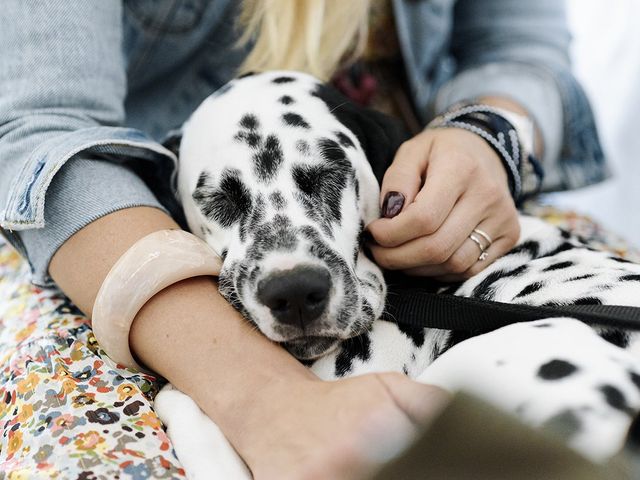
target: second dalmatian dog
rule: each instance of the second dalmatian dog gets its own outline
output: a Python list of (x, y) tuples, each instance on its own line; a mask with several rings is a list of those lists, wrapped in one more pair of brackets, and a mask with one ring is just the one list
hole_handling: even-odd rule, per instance
[[(517, 416), (532, 427), (551, 425), (560, 419), (572, 426), (565, 441), (575, 449), (595, 461), (606, 460), (620, 449), (631, 421), (640, 409), (640, 358), (636, 335), (625, 331), (594, 329), (570, 318), (550, 318), (510, 326), (464, 340), (453, 331), (432, 329), (410, 330), (380, 319), (384, 309), (386, 288), (382, 272), (362, 251), (363, 228), (379, 215), (379, 181), (402, 136), (385, 116), (355, 106), (311, 76), (294, 72), (269, 72), (235, 79), (205, 100), (185, 124), (180, 148), (179, 193), (190, 230), (210, 244), (224, 261), (219, 280), (220, 292), (268, 338), (281, 344), (325, 380), (377, 371), (400, 371), (420, 381), (435, 384), (451, 391), (465, 390)], [(454, 295), (533, 305), (595, 303), (640, 306), (640, 266), (592, 249), (568, 233), (531, 217), (521, 217), (522, 235), (515, 249), (454, 289)], [(154, 403), (185, 469), (191, 478), (250, 478), (246, 468), (222, 434), (189, 397), (167, 385)]]

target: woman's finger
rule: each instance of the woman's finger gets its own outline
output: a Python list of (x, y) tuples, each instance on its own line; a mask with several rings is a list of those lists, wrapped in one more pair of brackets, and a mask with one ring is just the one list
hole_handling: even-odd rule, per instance
[(382, 218), (394, 218), (402, 210), (412, 203), (421, 186), (424, 173), (426, 169), (430, 152), (430, 142), (428, 136), (422, 134), (402, 144), (398, 150), (392, 163), (385, 173), (381, 186), (380, 205)]
[(464, 272), (455, 274), (451, 273), (440, 275), (435, 275), (434, 278), (439, 281), (446, 282), (458, 282), (466, 280), (472, 277), (480, 272), (490, 265), (496, 260), (508, 252), (513, 246), (512, 240), (507, 237), (501, 237), (495, 240), (489, 249), (487, 249), (487, 257), (482, 262), (478, 258), (472, 263), (471, 267)]
[(468, 184), (468, 172), (463, 168), (458, 168), (455, 163), (442, 161), (438, 162), (433, 161), (428, 168), (424, 184), (411, 204), (405, 207), (403, 211), (393, 218), (382, 218), (371, 223), (368, 228), (375, 241), (380, 245), (386, 247), (395, 247), (422, 236), (433, 234), (440, 228), (450, 214)]
[[(439, 277), (445, 275), (461, 275), (477, 264), (482, 268), (486, 268), (496, 257), (491, 255), (500, 245), (496, 240), (509, 235), (509, 223), (500, 218), (492, 217), (484, 220), (477, 225), (471, 226), (468, 233), (454, 253), (440, 264), (426, 265), (404, 270), (406, 274)], [(491, 240), (490, 242), (480, 234), (473, 231), (474, 229), (486, 234)], [(484, 251), (487, 255), (485, 260), (479, 260)], [(472, 234), (475, 240), (471, 238)]]
[[(386, 247), (378, 245), (371, 245), (370, 249), (377, 263), (386, 269), (408, 269), (421, 266), (433, 266), (446, 265), (446, 263), (463, 244), (476, 226), (483, 220), (486, 213), (481, 205), (477, 202), (470, 201), (463, 198), (457, 204), (442, 226), (434, 234), (422, 236), (395, 247)], [(436, 269), (437, 274), (446, 273), (447, 269), (443, 266), (444, 270)], [(465, 266), (460, 272), (465, 271), (469, 266)], [(500, 232), (496, 231), (495, 236)]]

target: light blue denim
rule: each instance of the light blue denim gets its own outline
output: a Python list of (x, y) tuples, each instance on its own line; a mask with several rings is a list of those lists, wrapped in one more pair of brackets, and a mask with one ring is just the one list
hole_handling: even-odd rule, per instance
[[(177, 159), (162, 143), (168, 132), (178, 127), (205, 97), (233, 77), (246, 52), (234, 47), (238, 35), (234, 25), (239, 1), (227, 0), (49, 0), (43, 1), (3, 0), (0, 16), (0, 226), (5, 236), (30, 261), (34, 284), (51, 285), (47, 270), (51, 256), (68, 237), (98, 217), (127, 206), (150, 205), (180, 216), (171, 180)], [(457, 101), (490, 94), (506, 96), (519, 102), (532, 113), (542, 132), (546, 148), (544, 190), (575, 188), (599, 181), (608, 175), (588, 101), (570, 71), (568, 52), (570, 37), (567, 29), (563, 2), (556, 0), (392, 0), (413, 102), (424, 121)]]

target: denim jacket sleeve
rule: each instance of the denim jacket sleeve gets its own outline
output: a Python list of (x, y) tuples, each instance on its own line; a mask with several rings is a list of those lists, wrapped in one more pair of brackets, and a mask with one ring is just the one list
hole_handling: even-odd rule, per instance
[[(569, 57), (570, 34), (568, 30), (564, 2), (556, 0), (538, 0), (534, 2), (523, 0), (442, 0), (420, 1), (396, 0), (395, 10), (404, 36), (405, 61), (416, 104), (424, 120), (457, 102), (487, 95), (505, 96), (518, 102), (528, 110), (540, 128), (545, 146), (543, 191), (576, 188), (603, 180), (609, 175), (587, 97), (571, 72)], [(436, 22), (441, 30), (449, 28), (449, 35), (443, 34), (441, 42), (433, 42)]]
[[(126, 63), (122, 48), (122, 6), (120, 1), (52, 0), (45, 2), (25, 2), (21, 0), (6, 0), (3, 5), (0, 33), (0, 227), (9, 240), (24, 255), (29, 257), (16, 231), (42, 229), (44, 233), (61, 228), (62, 221), (58, 218), (46, 219), (57, 224), (45, 229), (45, 196), (54, 176), (69, 159), (101, 159), (129, 165), (149, 177), (169, 178), (177, 160), (172, 153), (139, 131), (123, 127), (126, 89)], [(68, 227), (78, 229), (103, 213), (134, 204), (159, 205), (143, 183), (133, 181), (129, 170), (111, 168), (105, 182), (118, 182), (125, 178), (121, 192), (127, 191), (124, 200), (105, 197), (102, 202), (85, 202), (72, 214), (76, 216)], [(78, 181), (59, 182), (59, 188), (78, 188)], [(58, 241), (61, 235), (74, 233), (58, 231)], [(74, 191), (66, 191), (61, 195), (74, 195)], [(45, 282), (40, 271), (40, 283)]]

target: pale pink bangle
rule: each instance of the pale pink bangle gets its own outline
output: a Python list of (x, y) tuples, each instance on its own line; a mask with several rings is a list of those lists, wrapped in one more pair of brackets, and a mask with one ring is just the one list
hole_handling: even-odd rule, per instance
[(187, 278), (205, 275), (218, 276), (221, 266), (221, 259), (210, 246), (194, 235), (182, 230), (163, 230), (149, 234), (138, 241), (127, 250), (114, 265), (105, 278), (97, 295), (92, 312), (92, 325), (94, 334), (98, 342), (110, 358), (119, 364), (142, 371), (149, 372), (134, 360), (129, 347), (129, 332), (135, 316), (145, 303), (158, 292), (170, 285)]

